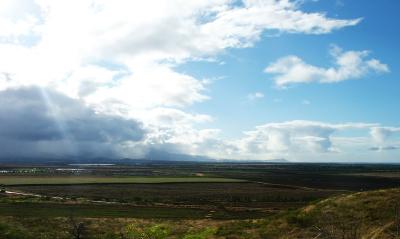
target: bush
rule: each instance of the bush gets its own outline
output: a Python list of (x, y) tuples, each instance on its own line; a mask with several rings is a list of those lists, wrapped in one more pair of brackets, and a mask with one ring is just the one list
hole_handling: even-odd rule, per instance
[(30, 236), (28, 232), (21, 229), (16, 226), (13, 226), (1, 223), (0, 226), (0, 238), (9, 239), (32, 239), (34, 238)]
[(184, 239), (205, 239), (209, 238), (214, 235), (215, 235), (216, 231), (214, 228), (207, 228), (201, 231), (195, 232), (191, 232), (187, 234), (182, 238)]
[(298, 226), (303, 228), (308, 227), (313, 225), (314, 221), (313, 219), (314, 219), (312, 215), (303, 213), (294, 212), (294, 213), (289, 214), (287, 217), (287, 222), (290, 224), (294, 224)]
[(126, 230), (127, 232), (127, 238), (130, 239), (163, 239), (167, 237), (170, 233), (168, 228), (166, 226), (162, 225), (152, 225), (154, 226), (143, 228), (145, 229), (137, 228), (135, 224), (132, 224), (128, 225)]

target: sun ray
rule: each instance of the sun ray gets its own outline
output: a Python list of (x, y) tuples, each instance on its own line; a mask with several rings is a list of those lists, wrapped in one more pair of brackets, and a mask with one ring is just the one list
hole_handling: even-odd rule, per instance
[(78, 149), (75, 143), (74, 136), (68, 128), (67, 124), (64, 119), (63, 113), (59, 106), (56, 105), (49, 94), (48, 93), (46, 89), (42, 87), (39, 87), (39, 91), (42, 98), (47, 108), (55, 123), (60, 134), (61, 134), (62, 140), (64, 144), (66, 152), (68, 152), (71, 156), (76, 157), (79, 155)]

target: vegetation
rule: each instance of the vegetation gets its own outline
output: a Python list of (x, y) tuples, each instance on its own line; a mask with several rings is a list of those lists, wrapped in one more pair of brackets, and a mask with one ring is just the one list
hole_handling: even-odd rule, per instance
[[(257, 239), (275, 238), (286, 239), (299, 238), (338, 239), (394, 239), (400, 237), (400, 189), (386, 189), (400, 184), (395, 166), (388, 168), (381, 165), (304, 165), (260, 164), (192, 164), (186, 163), (173, 166), (144, 165), (138, 166), (115, 166), (107, 168), (85, 168), (78, 173), (37, 166), (32, 170), (25, 166), (23, 171), (8, 166), (6, 175), (0, 176), (0, 239), (41, 239), (155, 239), (159, 238), (194, 239), (240, 238)], [(26, 181), (39, 180), (32, 184), (17, 184), (11, 185), (2, 179), (13, 180), (22, 178)], [(46, 179), (62, 182), (58, 184), (36, 184)], [(200, 179), (206, 181), (189, 181)], [(94, 184), (91, 180), (97, 180)]]
[(61, 177), (45, 176), (47, 177), (39, 176), (33, 176), (29, 177), (23, 176), (2, 176), (0, 179), (1, 184), (8, 186), (15, 185), (60, 185), (83, 184), (113, 184), (136, 183), (184, 183), (207, 182), (241, 182), (244, 180), (225, 178), (194, 177), (91, 177), (79, 176)]
[(296, 210), (291, 210), (260, 219), (224, 221), (206, 220), (175, 220), (131, 219), (77, 218), (71, 216), (62, 218), (30, 217), (25, 218), (13, 217), (3, 217), (0, 222), (0, 238), (87, 238), (111, 239), (122, 238), (130, 239), (139, 238), (176, 238), (191, 239), (224, 238), (302, 238), (359, 239), (363, 238), (396, 239), (400, 234), (400, 227), (398, 203), (400, 199), (400, 189), (390, 189), (349, 194), (350, 195), (337, 196), (318, 202)]
[(8, 187), (11, 190), (27, 192), (35, 194), (81, 200), (86, 199), (100, 201), (126, 203), (132, 203), (136, 205), (142, 205), (167, 204), (177, 206), (187, 205), (208, 206), (242, 207), (255, 208), (285, 208), (295, 206), (301, 206), (308, 202), (326, 197), (343, 193), (343, 191), (333, 190), (321, 190), (298, 188), (293, 188), (281, 187), (249, 182), (241, 183), (185, 183), (141, 184), (132, 184), (72, 185), (43, 185)]

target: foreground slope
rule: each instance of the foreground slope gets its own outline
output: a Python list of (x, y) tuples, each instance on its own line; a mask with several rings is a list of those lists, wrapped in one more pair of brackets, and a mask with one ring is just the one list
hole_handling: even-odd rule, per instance
[(127, 239), (138, 238), (194, 238), (198, 239), (217, 238), (243, 238), (266, 239), (270, 238), (289, 239), (309, 239), (314, 238), (325, 239), (391, 239), (400, 238), (400, 189), (387, 189), (381, 190), (355, 193), (336, 196), (314, 203), (296, 210), (286, 211), (263, 219), (243, 220), (231, 220), (227, 221), (221, 220), (172, 220), (101, 218), (34, 218), (0, 217), (0, 238), (72, 238), (75, 226), (82, 224), (85, 228), (82, 238), (97, 238), (112, 239), (123, 238)]
[[(373, 239), (400, 238), (400, 189), (387, 189), (381, 190), (355, 193), (333, 197), (310, 205), (298, 210), (284, 213), (272, 218), (259, 221), (251, 225), (245, 231), (252, 232), (256, 231), (261, 238), (333, 238), (349, 239), (364, 238)], [(252, 237), (250, 234), (246, 235), (242, 233), (243, 237)]]

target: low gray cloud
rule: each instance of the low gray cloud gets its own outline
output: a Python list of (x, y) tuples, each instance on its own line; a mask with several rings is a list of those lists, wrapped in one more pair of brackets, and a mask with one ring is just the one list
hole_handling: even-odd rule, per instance
[(386, 146), (384, 147), (373, 147), (369, 148), (369, 150), (374, 151), (385, 151), (396, 150), (400, 149), (400, 146)]
[(114, 147), (125, 142), (136, 142), (142, 140), (145, 134), (145, 131), (140, 123), (134, 120), (121, 118), (123, 117), (99, 114), (84, 105), (81, 101), (73, 99), (54, 91), (35, 87), (27, 87), (0, 91), (0, 142), (3, 149), (0, 153), (0, 157), (5, 157), (10, 155), (17, 156), (54, 155), (61, 156), (75, 155), (78, 156), (84, 155), (109, 156), (115, 153)]

